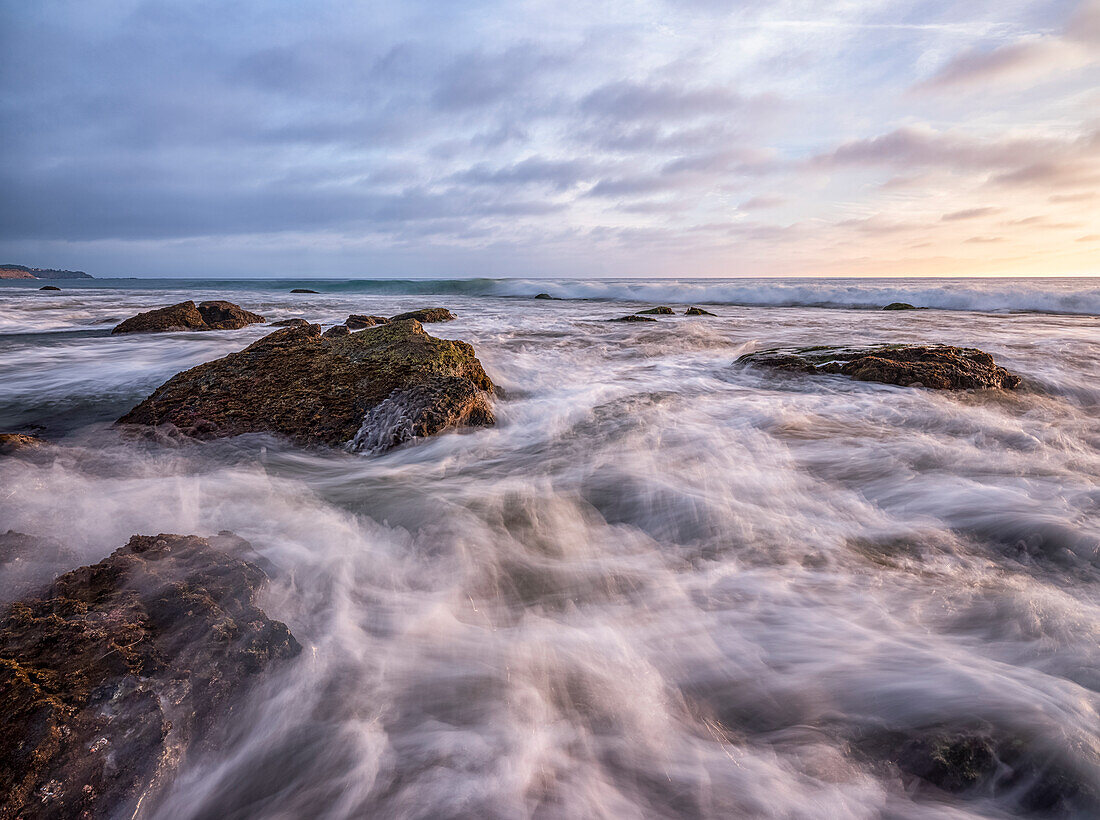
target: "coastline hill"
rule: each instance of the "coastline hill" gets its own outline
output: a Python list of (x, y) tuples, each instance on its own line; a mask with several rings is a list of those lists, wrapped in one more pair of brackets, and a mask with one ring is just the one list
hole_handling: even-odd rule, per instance
[(82, 271), (74, 271), (51, 269), (32, 268), (21, 265), (11, 264), (0, 265), (0, 279), (90, 279), (94, 277)]

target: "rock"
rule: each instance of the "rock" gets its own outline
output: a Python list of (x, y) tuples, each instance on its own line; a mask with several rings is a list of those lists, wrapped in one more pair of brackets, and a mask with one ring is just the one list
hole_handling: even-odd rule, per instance
[(689, 316), (713, 316), (717, 315), (706, 310), (693, 306), (687, 309), (684, 315)]
[(220, 300), (201, 302), (198, 307), (198, 311), (203, 317), (208, 329), (217, 330), (238, 329), (253, 323), (265, 323), (265, 318), (259, 315), (245, 310), (235, 304)]
[(547, 293), (539, 293), (534, 296), (535, 299), (539, 299), (550, 300), (556, 298)]
[(36, 590), (53, 579), (61, 571), (72, 567), (76, 563), (75, 553), (56, 541), (10, 530), (0, 535), (0, 605), (6, 606), (12, 601)]
[(284, 624), (270, 619), (254, 605), (254, 596), (268, 577), (259, 567), (212, 548), (206, 540), (190, 535), (135, 536), (103, 561), (62, 575), (40, 594), (13, 604), (0, 621), (0, 709), (5, 717), (0, 729), (0, 817), (95, 818), (133, 816), (140, 802), (151, 803), (159, 786), (168, 780), (187, 749), (201, 747), (232, 708), (233, 701), (266, 669), (299, 653), (300, 647)]
[(46, 285), (39, 288), (40, 291), (59, 291), (62, 289), (56, 286), (50, 285)]
[(302, 288), (295, 288), (290, 291), (290, 293), (295, 294), (317, 294), (318, 292), (314, 290)]
[(388, 323), (390, 320), (384, 317), (369, 315), (351, 314), (347, 319), (345, 323), (349, 329), (360, 329)]
[[(338, 445), (371, 435), (363, 431), (365, 421), (413, 431), (412, 435), (431, 435), (449, 426), (493, 424), (494, 420), (487, 396), (495, 389), (468, 343), (433, 338), (414, 320), (401, 320), (340, 337), (322, 335), (319, 325), (279, 329), (241, 351), (176, 375), (120, 420), (122, 424), (158, 425), (169, 421), (190, 436), (209, 438), (257, 432), (282, 434), (301, 444)], [(367, 414), (387, 400), (390, 415), (385, 419)]]
[(237, 329), (253, 323), (261, 323), (266, 321), (263, 317), (245, 310), (230, 302), (218, 300), (203, 302), (197, 308), (193, 301), (187, 301), (167, 307), (141, 313), (122, 322), (111, 330), (113, 334), (150, 332), (185, 331), (199, 331)]
[(670, 308), (666, 306), (660, 306), (644, 310), (638, 311), (637, 310), (636, 315), (674, 315), (674, 311)]
[(291, 318), (272, 322), (271, 327), (301, 327), (308, 326), (309, 322), (302, 318)]
[(322, 333), (322, 338), (338, 338), (348, 336), (351, 331), (346, 325), (337, 325), (330, 328)]
[(894, 302), (881, 309), (886, 310), (915, 310), (920, 309), (908, 303), (900, 302)]
[(608, 321), (625, 322), (656, 322), (657, 320), (651, 317), (635, 314), (631, 315), (627, 315), (611, 319)]
[(414, 319), (422, 323), (430, 323), (451, 321), (457, 318), (447, 309), (438, 307), (436, 308), (425, 308), (401, 314), (390, 318), (389, 322), (394, 322), (406, 319)]
[[(958, 727), (939, 726), (902, 730), (877, 731), (867, 736), (855, 738), (852, 746), (857, 755), (870, 762), (890, 764), (910, 779), (956, 795), (972, 795), (1003, 801), (1012, 814), (1037, 812), (1043, 816), (1095, 816), (1100, 809), (1100, 786), (1092, 782), (1087, 764), (1068, 757), (1063, 750), (1042, 747), (1038, 741), (1013, 731), (990, 726)], [(907, 791), (914, 787), (906, 782)]]
[(744, 355), (738, 359), (738, 363), (813, 374), (842, 374), (861, 381), (872, 381), (905, 386), (921, 386), (934, 389), (1015, 388), (1020, 384), (1020, 378), (994, 363), (992, 356), (978, 349), (938, 345), (882, 345), (862, 348), (824, 347), (767, 350)]
[(2, 433), (0, 437), (0, 455), (11, 455), (41, 450), (47, 446), (45, 442), (34, 436), (26, 434), (10, 433)]

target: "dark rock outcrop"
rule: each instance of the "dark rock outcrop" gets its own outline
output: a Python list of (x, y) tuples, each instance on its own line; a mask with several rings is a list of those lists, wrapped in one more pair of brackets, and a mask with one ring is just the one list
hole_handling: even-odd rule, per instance
[(539, 293), (534, 296), (535, 299), (551, 300), (556, 298), (547, 293)]
[(322, 338), (328, 338), (328, 339), (344, 337), (349, 335), (351, 331), (350, 328), (345, 325), (337, 325), (330, 328), (322, 333)]
[(656, 322), (657, 320), (649, 316), (644, 316), (635, 314), (614, 318), (608, 321), (623, 322)]
[(874, 764), (887, 764), (901, 772), (909, 790), (931, 787), (957, 795), (973, 795), (1002, 802), (1014, 815), (1021, 812), (1049, 817), (1095, 816), (1100, 809), (1100, 786), (1091, 781), (1086, 763), (1080, 759), (1069, 759), (1057, 749), (1043, 749), (1040, 744), (1017, 733), (988, 726), (941, 727), (876, 732), (854, 739), (852, 745), (857, 756)]
[(301, 650), (285, 624), (270, 619), (254, 605), (254, 595), (267, 579), (261, 568), (213, 548), (207, 540), (192, 535), (136, 536), (103, 561), (62, 575), (40, 594), (13, 604), (0, 621), (0, 806), (0, 818), (130, 817), (172, 774), (184, 750), (209, 739), (236, 698), (265, 670)]
[(39, 288), (40, 291), (59, 291), (62, 289), (56, 286), (50, 285), (46, 285)]
[(920, 309), (908, 303), (898, 302), (890, 303), (881, 309), (885, 310), (916, 310)]
[(366, 328), (388, 323), (390, 320), (384, 317), (369, 315), (351, 314), (347, 319), (345, 323), (348, 328), (354, 330)]
[(495, 420), (487, 397), (495, 389), (468, 343), (438, 339), (427, 334), (417, 320), (401, 320), (340, 337), (323, 335), (318, 325), (277, 330), (243, 350), (176, 375), (120, 420), (124, 424), (157, 425), (170, 422), (187, 434), (205, 439), (259, 431), (284, 435), (302, 444), (340, 445), (356, 438), (371, 438), (370, 426), (405, 431), (388, 438), (381, 433), (374, 437), (398, 443), (413, 435), (430, 435), (450, 426), (489, 425)]
[(291, 318), (272, 322), (271, 327), (302, 327), (306, 326), (310, 323), (302, 318)]
[(0, 606), (6, 606), (18, 598), (35, 591), (53, 579), (61, 571), (76, 565), (75, 553), (57, 542), (49, 539), (10, 530), (0, 535)]
[(126, 320), (113, 328), (112, 334), (178, 331), (203, 331), (237, 329), (255, 323), (265, 323), (265, 317), (249, 312), (230, 302), (218, 300), (203, 302), (197, 306), (190, 300), (178, 304), (141, 313)]
[(290, 291), (290, 293), (295, 294), (317, 294), (318, 292), (314, 290), (302, 288), (295, 288)]
[(936, 389), (1015, 388), (1020, 384), (1020, 378), (994, 363), (992, 356), (978, 349), (938, 345), (882, 345), (862, 348), (822, 347), (765, 350), (744, 355), (738, 359), (738, 363), (812, 374), (841, 374), (862, 381), (872, 381), (903, 386), (918, 386)]
[(423, 308), (394, 316), (389, 319), (390, 323), (406, 319), (414, 319), (422, 323), (433, 323), (451, 321), (456, 318), (448, 309), (440, 307), (434, 308)]
[(635, 315), (674, 315), (674, 312), (672, 308), (665, 306), (659, 306), (648, 309), (637, 311)]
[(10, 455), (21, 453), (37, 451), (45, 447), (46, 443), (34, 436), (26, 434), (10, 433), (1, 433), (0, 438), (0, 455)]
[(684, 315), (689, 316), (715, 316), (715, 314), (703, 309), (693, 306), (691, 306), (686, 310)]

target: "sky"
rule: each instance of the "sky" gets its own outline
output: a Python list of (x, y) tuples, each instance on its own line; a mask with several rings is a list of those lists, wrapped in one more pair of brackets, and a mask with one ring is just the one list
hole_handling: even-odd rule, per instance
[(0, 262), (86, 270), (96, 276), (568, 277), (1100, 275), (1100, 2), (813, 0), (607, 0), (434, 0), (236, 0), (232, 3), (170, 0), (0, 0)]

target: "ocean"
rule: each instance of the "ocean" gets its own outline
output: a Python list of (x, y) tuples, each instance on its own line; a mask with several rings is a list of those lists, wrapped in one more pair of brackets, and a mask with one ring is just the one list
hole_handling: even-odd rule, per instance
[[(99, 560), (137, 534), (229, 532), (247, 539), (272, 569), (260, 606), (288, 626), (305, 650), (232, 710), (221, 747), (194, 751), (149, 816), (177, 818), (564, 817), (985, 818), (1018, 814), (1090, 817), (1100, 802), (1100, 279), (666, 280), (99, 280), (59, 283), (61, 292), (39, 292), (36, 283), (0, 282), (0, 432), (33, 432), (62, 446), (50, 461), (0, 458), (0, 528), (57, 539), (74, 553), (58, 571)], [(274, 320), (299, 317), (330, 326), (355, 313), (389, 315), (423, 306), (448, 306), (458, 319), (425, 328), (433, 335), (469, 342), (496, 385), (496, 427), (441, 434), (375, 456), (301, 447), (265, 434), (170, 447), (124, 436), (112, 423), (173, 374), (240, 349), (272, 331), (264, 324), (233, 331), (111, 336), (112, 325), (137, 312), (187, 299), (226, 299)], [(772, 346), (927, 342), (979, 347), (1024, 380), (1019, 390), (946, 392), (737, 367), (739, 355)], [(923, 745), (938, 744), (933, 760), (978, 772), (963, 783), (914, 771), (904, 761)], [(605, 320), (659, 304), (705, 307), (716, 317), (665, 317), (645, 325)], [(882, 312), (896, 300), (930, 309)], [(0, 606), (11, 597), (0, 565)]]

